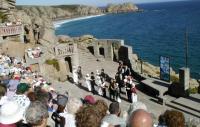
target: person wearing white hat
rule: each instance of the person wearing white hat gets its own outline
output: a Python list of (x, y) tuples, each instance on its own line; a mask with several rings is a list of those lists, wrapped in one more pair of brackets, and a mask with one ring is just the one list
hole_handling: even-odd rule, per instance
[(29, 48), (27, 51), (27, 53), (28, 57), (33, 59), (34, 58), (33, 55), (32, 49)]
[(100, 75), (100, 73), (97, 73), (96, 78), (95, 84), (96, 83), (98, 87), (98, 94), (102, 96), (103, 95), (102, 88), (101, 87), (102, 83)]
[(15, 124), (21, 120), (23, 119), (23, 112), (24, 114), (23, 110), (21, 110), (20, 106), (14, 101), (10, 101), (8, 102), (3, 104), (0, 109), (0, 127), (8, 126), (8, 125), (13, 127), (17, 127), (16, 126)]
[(91, 82), (90, 75), (88, 73), (85, 78), (85, 83), (88, 89), (88, 91), (92, 92), (91, 91), (92, 89), (91, 88)]
[(132, 87), (131, 89), (132, 95), (131, 99), (132, 97), (132, 103), (138, 102), (137, 101), (137, 95), (136, 88), (134, 82), (131, 83)]

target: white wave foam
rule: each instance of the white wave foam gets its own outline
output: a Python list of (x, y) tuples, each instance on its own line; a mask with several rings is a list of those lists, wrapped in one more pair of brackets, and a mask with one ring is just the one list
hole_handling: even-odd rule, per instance
[(80, 20), (92, 18), (102, 16), (106, 14), (100, 14), (102, 15), (97, 15), (87, 16), (76, 18), (70, 19), (59, 21), (57, 21), (53, 23), (55, 28), (61, 27), (61, 25), (67, 23)]

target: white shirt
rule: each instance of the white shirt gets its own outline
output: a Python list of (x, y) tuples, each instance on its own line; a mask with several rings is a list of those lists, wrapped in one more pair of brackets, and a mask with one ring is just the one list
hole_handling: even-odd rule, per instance
[(71, 114), (67, 113), (60, 113), (59, 115), (65, 118), (65, 127), (76, 127), (76, 125), (75, 122), (76, 124), (75, 117), (75, 116)]

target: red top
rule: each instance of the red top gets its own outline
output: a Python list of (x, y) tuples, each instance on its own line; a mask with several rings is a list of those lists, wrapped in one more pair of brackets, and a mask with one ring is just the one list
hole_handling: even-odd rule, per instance
[(1, 124), (0, 122), (0, 127), (18, 127), (14, 124)]

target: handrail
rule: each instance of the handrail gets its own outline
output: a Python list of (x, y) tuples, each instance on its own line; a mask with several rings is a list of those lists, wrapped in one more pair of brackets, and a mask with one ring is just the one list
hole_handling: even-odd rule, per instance
[(0, 36), (5, 36), (18, 35), (22, 33), (23, 32), (23, 28), (22, 25), (12, 25), (10, 26), (0, 26)]

